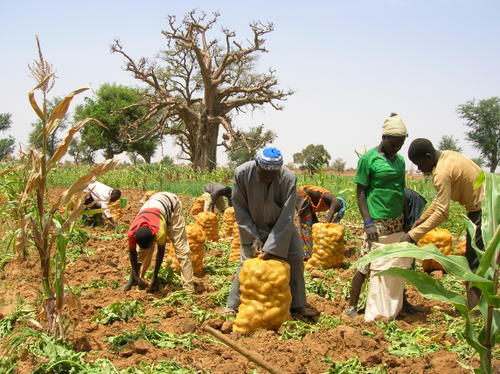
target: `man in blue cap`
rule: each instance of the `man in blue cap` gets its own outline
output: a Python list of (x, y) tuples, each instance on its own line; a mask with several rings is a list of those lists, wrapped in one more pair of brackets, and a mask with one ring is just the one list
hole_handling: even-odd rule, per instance
[(306, 306), (303, 257), (302, 245), (293, 219), (296, 201), (296, 177), (289, 169), (283, 166), (283, 159), (280, 151), (275, 148), (265, 148), (258, 155), (255, 160), (249, 161), (236, 168), (232, 199), (241, 240), (241, 262), (233, 280), (232, 287), (224, 313), (235, 314), (240, 304), (239, 275), (242, 262), (263, 252), (263, 260), (275, 258), (287, 261), (290, 265), (290, 285), (292, 297), (291, 310), (292, 314), (304, 316), (312, 316), (318, 313)]

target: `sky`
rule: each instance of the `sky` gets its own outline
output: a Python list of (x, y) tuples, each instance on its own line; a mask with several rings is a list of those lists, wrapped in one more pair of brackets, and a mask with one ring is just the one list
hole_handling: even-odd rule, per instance
[[(88, 96), (104, 82), (135, 86), (141, 84), (123, 69), (123, 59), (108, 48), (118, 38), (132, 58), (153, 57), (166, 45), (160, 30), (166, 30), (167, 15), (175, 15), (181, 19), (189, 11), (196, 8), (208, 12), (219, 11), (220, 16), (215, 35), (224, 27), (236, 31), (237, 41), (251, 38), (249, 23), (257, 20), (274, 23), (274, 31), (267, 35), (267, 54), (261, 55), (256, 70), (262, 72), (274, 67), (282, 89), (292, 89), (295, 93), (285, 102), (283, 111), (276, 111), (269, 106), (235, 119), (234, 123), (243, 130), (262, 124), (276, 132), (279, 138), (272, 144), (282, 151), (286, 163), (293, 161), (293, 154), (312, 144), (323, 144), (333, 159), (342, 158), (348, 167), (356, 167), (356, 152), (374, 147), (380, 142), (383, 120), (392, 112), (399, 113), (407, 125), (409, 137), (401, 151), (410, 170), (412, 164), (407, 158), (407, 148), (412, 139), (425, 136), (437, 145), (443, 135), (454, 135), (467, 157), (478, 157), (480, 153), (464, 139), (467, 128), (456, 112), (457, 106), (473, 99), (478, 100), (500, 95), (500, 1), (425, 0), (331, 1), (191, 1), (145, 0), (141, 2), (128, 0), (46, 1), (0, 1), (1, 26), (0, 113), (11, 113), (13, 124), (10, 134), (21, 143), (26, 143), (35, 115), (28, 102), (27, 93), (36, 85), (26, 66), (37, 58), (35, 36), (39, 35), (45, 59), (54, 66), (58, 78), (50, 96), (62, 96), (80, 87), (89, 87)], [(154, 158), (159, 159), (164, 154), (176, 156), (178, 152), (168, 140)], [(224, 164), (226, 158), (219, 152), (219, 164)], [(85, 94), (81, 94), (73, 106), (81, 102)]]

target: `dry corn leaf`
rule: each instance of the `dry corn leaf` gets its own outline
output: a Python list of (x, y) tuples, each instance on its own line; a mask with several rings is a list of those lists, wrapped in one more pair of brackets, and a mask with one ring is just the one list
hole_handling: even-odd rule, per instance
[(66, 154), (75, 134), (86, 124), (89, 122), (94, 122), (101, 127), (108, 128), (98, 120), (91, 118), (87, 118), (80, 121), (75, 124), (67, 133), (65, 137), (61, 142), (59, 146), (49, 161), (47, 168), (49, 169), (52, 167)]
[(52, 74), (47, 75), (39, 84), (28, 93), (29, 100), (32, 107), (42, 121), (45, 122), (45, 113), (41, 110), (36, 101), (35, 94), (34, 95), (35, 90), (40, 89), (46, 84), (48, 80), (54, 76), (54, 73), (50, 73)]
[(47, 131), (47, 136), (52, 135), (57, 128), (59, 124), (64, 117), (67, 113), (70, 104), (75, 95), (80, 93), (89, 89), (90, 88), (81, 88), (72, 92), (65, 97), (54, 109), (51, 114), (49, 119), (46, 124), (45, 127)]

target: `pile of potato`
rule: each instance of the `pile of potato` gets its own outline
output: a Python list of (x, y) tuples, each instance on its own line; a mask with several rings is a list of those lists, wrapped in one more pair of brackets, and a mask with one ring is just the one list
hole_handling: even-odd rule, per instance
[(112, 218), (115, 222), (118, 222), (122, 217), (124, 213), (123, 214), (123, 210), (120, 205), (120, 199), (108, 204), (108, 208), (110, 211)]
[(233, 238), (231, 242), (230, 249), (229, 260), (232, 262), (239, 262), (240, 260), (240, 238), (238, 224), (235, 222), (233, 225)]
[(234, 225), (236, 221), (235, 220), (235, 215), (234, 208), (232, 207), (228, 207), (224, 212), (221, 228), (219, 235), (220, 238), (228, 238), (233, 237)]
[(345, 227), (343, 225), (335, 223), (317, 223), (312, 226), (313, 248), (313, 252), (311, 257), (304, 266), (307, 271), (315, 268), (328, 268), (339, 267), (343, 264), (345, 247), (344, 234)]
[[(430, 244), (432, 244), (436, 246), (440, 252), (446, 255), (452, 255), (454, 254), (452, 246), (452, 236), (450, 232), (446, 229), (440, 228), (436, 228), (423, 235), (420, 239), (417, 244), (420, 247)], [(436, 270), (443, 270), (442, 266), (434, 260), (429, 259), (427, 260), (423, 260), (422, 263), (423, 269), (428, 272)]]
[(214, 213), (208, 212), (202, 212), (197, 214), (195, 218), (196, 222), (202, 227), (206, 234), (206, 240), (217, 242), (219, 238), (218, 229), (218, 222), (217, 217)]
[(290, 279), (290, 265), (284, 261), (278, 260), (263, 260), (259, 258), (252, 258), (244, 262), (239, 274), (241, 298), (240, 299), (241, 303), (232, 330), (244, 334), (248, 334), (257, 329), (278, 329), (283, 322), (291, 319), (290, 311), (291, 299), (291, 293), (289, 285)]
[[(205, 245), (206, 235), (204, 231), (201, 226), (196, 223), (192, 223), (187, 225), (186, 226), (186, 233), (190, 248), (193, 271), (194, 275), (203, 275), (203, 261), (205, 253)], [(174, 250), (173, 246), (170, 242), (168, 245), (168, 252), (167, 257), (171, 262), (171, 266), (176, 272), (180, 272), (180, 266)]]
[(195, 216), (200, 213), (204, 211), (204, 208), (205, 200), (203, 196), (199, 196), (195, 201), (192, 206), (190, 211), (190, 215)]
[(196, 223), (191, 223), (186, 226), (186, 233), (190, 248), (193, 271), (195, 275), (199, 275), (203, 274), (203, 261), (205, 253), (205, 249), (206, 233), (200, 225)]

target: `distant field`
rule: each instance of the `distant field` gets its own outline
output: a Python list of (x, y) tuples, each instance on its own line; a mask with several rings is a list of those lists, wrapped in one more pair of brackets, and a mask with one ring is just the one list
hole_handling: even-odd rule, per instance
[[(127, 189), (132, 188), (146, 190), (163, 190), (178, 194), (190, 196), (197, 196), (202, 193), (203, 185), (210, 182), (218, 182), (224, 184), (232, 184), (234, 170), (229, 168), (218, 168), (209, 173), (203, 172), (197, 172), (187, 166), (173, 166), (167, 167), (156, 164), (144, 164), (137, 166), (123, 166), (109, 172), (99, 180), (104, 183), (117, 188)], [(357, 206), (355, 194), (356, 188), (353, 180), (355, 176), (351, 175), (328, 173), (309, 174), (297, 172), (298, 186), (307, 185), (317, 185), (329, 189), (335, 194), (346, 198), (349, 208), (344, 219), (355, 223), (361, 223), (361, 218)], [(57, 170), (49, 175), (49, 187), (67, 187), (88, 170), (90, 166), (61, 165)], [(407, 186), (419, 192), (429, 203), (433, 200), (435, 193), (430, 180), (420, 174), (412, 174), (407, 177)], [(461, 215), (466, 212), (459, 204), (452, 203), (449, 220), (442, 225), (458, 237), (465, 236), (465, 224)]]

